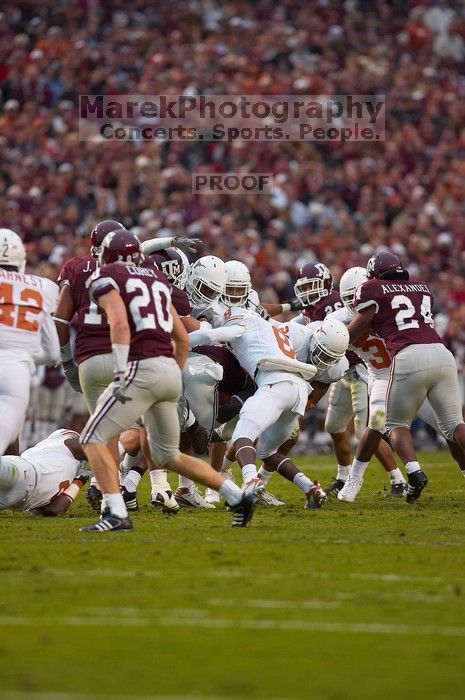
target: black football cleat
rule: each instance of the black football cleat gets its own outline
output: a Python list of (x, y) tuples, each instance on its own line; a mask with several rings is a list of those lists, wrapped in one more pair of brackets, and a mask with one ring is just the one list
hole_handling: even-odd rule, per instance
[(245, 527), (251, 520), (253, 515), (255, 499), (253, 493), (243, 494), (241, 501), (237, 505), (232, 507), (233, 515), (233, 521), (230, 527)]
[(102, 493), (98, 487), (94, 485), (90, 485), (87, 491), (86, 495), (86, 499), (88, 503), (92, 510), (99, 511), (101, 510), (102, 497)]
[(128, 517), (120, 517), (115, 515), (110, 512), (109, 508), (105, 508), (100, 519), (97, 523), (80, 528), (80, 532), (97, 532), (101, 533), (111, 531), (129, 531), (133, 529), (133, 525), (131, 519)]
[(390, 492), (385, 494), (385, 498), (400, 498), (405, 496), (407, 492), (407, 484), (404, 482), (397, 483), (391, 484), (391, 488)]
[(412, 503), (419, 499), (422, 491), (428, 483), (428, 479), (426, 475), (422, 470), (418, 470), (407, 475), (408, 481), (407, 494), (406, 499), (408, 503)]
[(333, 482), (330, 485), (325, 491), (326, 491), (327, 496), (335, 497), (336, 498), (340, 490), (344, 487), (345, 483), (345, 481), (341, 479), (335, 478)]
[(136, 492), (129, 492), (126, 487), (122, 486), (121, 490), (123, 497), (127, 510), (132, 512), (134, 511), (138, 511), (139, 509), (138, 501)]

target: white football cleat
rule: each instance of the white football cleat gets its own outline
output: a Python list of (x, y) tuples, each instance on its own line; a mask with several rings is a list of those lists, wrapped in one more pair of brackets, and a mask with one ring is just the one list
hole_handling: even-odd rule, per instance
[(244, 494), (251, 494), (258, 497), (259, 494), (263, 493), (266, 489), (264, 482), (258, 477), (255, 477), (248, 481), (243, 483), (242, 490)]
[(349, 474), (349, 476), (344, 485), (342, 489), (338, 492), (337, 496), (338, 500), (353, 503), (355, 499), (361, 489), (363, 483), (363, 479), (358, 479), (354, 477)]
[(206, 502), (212, 504), (221, 502), (220, 501), (220, 497), (219, 492), (215, 490), (210, 488), (207, 488), (205, 492), (205, 497), (204, 497)]
[(272, 506), (282, 506), (286, 504), (279, 500), (266, 490), (255, 494), (256, 500), (257, 505)]
[(200, 508), (213, 509), (216, 507), (211, 503), (207, 502), (194, 485), (190, 487), (178, 487), (174, 495), (174, 497), (180, 507), (187, 507)]

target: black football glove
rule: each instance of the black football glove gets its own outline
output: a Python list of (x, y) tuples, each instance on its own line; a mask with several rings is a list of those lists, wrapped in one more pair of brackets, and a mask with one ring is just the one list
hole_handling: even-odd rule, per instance
[(288, 302), (290, 306), (290, 310), (293, 311), (300, 311), (304, 309), (305, 308), (301, 301), (297, 298), (294, 298)]
[(177, 236), (173, 238), (173, 246), (177, 247), (185, 253), (196, 253), (199, 247), (202, 243), (201, 239), (195, 238), (182, 238)]

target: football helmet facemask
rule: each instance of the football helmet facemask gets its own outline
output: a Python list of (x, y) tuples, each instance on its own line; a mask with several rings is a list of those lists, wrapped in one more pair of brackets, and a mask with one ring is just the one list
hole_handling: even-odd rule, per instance
[(228, 306), (232, 307), (236, 306), (240, 307), (245, 305), (249, 294), (252, 288), (250, 273), (246, 265), (239, 261), (233, 260), (225, 263), (226, 273), (227, 276), (224, 294), (222, 295), (221, 300)]
[(345, 325), (340, 321), (333, 319), (325, 319), (316, 330), (311, 340), (309, 357), (308, 361), (321, 369), (326, 369), (336, 364), (345, 354), (348, 348), (349, 342), (349, 333)]
[(226, 270), (224, 262), (216, 256), (208, 255), (200, 258), (191, 265), (187, 280), (185, 289), (193, 306), (198, 306), (206, 303), (210, 305), (219, 299), (224, 292), (226, 281)]
[(345, 307), (353, 313), (354, 311), (354, 303), (355, 293), (358, 287), (364, 283), (368, 279), (366, 269), (362, 267), (352, 267), (345, 271), (340, 280), (339, 287), (340, 295)]
[(307, 263), (300, 268), (296, 282), (294, 286), (294, 291), (297, 297), (304, 307), (311, 306), (330, 294), (333, 287), (333, 278), (329, 270), (324, 264), (318, 262), (316, 263)]

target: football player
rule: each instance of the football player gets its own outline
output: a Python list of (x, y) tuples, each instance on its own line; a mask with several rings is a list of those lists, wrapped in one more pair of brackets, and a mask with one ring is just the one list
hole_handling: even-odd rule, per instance
[(24, 421), (29, 401), (31, 380), (36, 364), (55, 364), (59, 362), (59, 344), (57, 335), (51, 316), (56, 306), (58, 295), (58, 286), (49, 279), (31, 274), (25, 274), (26, 254), (21, 238), (11, 229), (0, 229), (0, 363), (1, 367), (0, 380), (0, 458), (11, 443), (17, 439)]
[[(263, 482), (258, 476), (255, 464), (257, 454), (261, 457), (269, 471), (276, 470), (306, 494), (306, 508), (322, 507), (327, 495), (320, 486), (298, 471), (292, 461), (277, 451), (281, 444), (288, 439), (294, 429), (296, 418), (305, 412), (310, 388), (306, 381), (312, 378), (317, 372), (316, 367), (296, 360), (296, 353), (287, 334), (283, 329), (271, 324), (254, 312), (243, 307), (231, 307), (225, 312), (221, 327), (215, 329), (204, 326), (188, 336), (192, 346), (208, 343), (227, 342), (241, 365), (255, 380), (258, 388), (254, 395), (244, 402), (232, 438), (236, 458), (241, 466), (245, 493), (258, 494), (266, 490)], [(345, 327), (341, 324), (343, 331), (347, 333)]]
[[(373, 331), (384, 340), (393, 359), (390, 380), (386, 400), (386, 429), (390, 437), (393, 447), (405, 464), (408, 481), (407, 502), (413, 502), (419, 498), (428, 481), (417, 459), (410, 430), (411, 423), (426, 398), (430, 402), (441, 430), (448, 440), (456, 442), (463, 451), (465, 447), (465, 425), (463, 419), (456, 364), (453, 355), (445, 346), (435, 330), (432, 314), (432, 294), (426, 283), (409, 283), (409, 272), (403, 268), (398, 257), (390, 251), (376, 253), (368, 262), (367, 269), (368, 280), (357, 289), (354, 302), (356, 315), (349, 325), (351, 341), (356, 342), (366, 331)], [(354, 479), (361, 480), (368, 463), (360, 459)], [(379, 442), (381, 433), (373, 438)]]
[(79, 443), (79, 434), (71, 430), (59, 429), (33, 447), (24, 451), (20, 456), (4, 455), (0, 465), (0, 509), (12, 509), (32, 512), (37, 515), (54, 516), (65, 512), (71, 505), (90, 474), (89, 466)]
[[(350, 462), (351, 446), (350, 436), (347, 429), (341, 430), (342, 424), (337, 420), (343, 408), (351, 404), (353, 395), (358, 408), (359, 418), (363, 420), (366, 404), (365, 398), (366, 394), (365, 388), (362, 384), (365, 378), (364, 372), (359, 368), (360, 360), (350, 351), (347, 355), (350, 367), (345, 379), (338, 384), (333, 384), (328, 400), (327, 420), (325, 426), (331, 436), (333, 447), (338, 463), (338, 471), (339, 475), (345, 475)], [(294, 318), (294, 322), (306, 324), (322, 320), (328, 315), (344, 307), (340, 293), (333, 289), (333, 277), (327, 266), (320, 262), (304, 264), (300, 269), (294, 287), (296, 297), (303, 307), (301, 314)], [(334, 495), (340, 485), (337, 478), (330, 486), (328, 493)]]
[(141, 257), (139, 242), (135, 236), (125, 231), (116, 231), (108, 234), (103, 240), (99, 257), (100, 266), (89, 281), (89, 297), (106, 312), (109, 324), (114, 364), (114, 379), (100, 397), (96, 409), (81, 434), (81, 443), (103, 492), (101, 521), (82, 529), (88, 532), (101, 532), (133, 529), (120, 488), (116, 465), (107, 446), (108, 440), (129, 427), (141, 417), (146, 428), (152, 456), (157, 465), (181, 473), (194, 480), (220, 491), (234, 511), (233, 526), (245, 526), (253, 514), (253, 498), (216, 472), (203, 461), (179, 452), (179, 432), (178, 403), (182, 387), (181, 373), (189, 348), (188, 336), (171, 302), (171, 290), (163, 274), (155, 267), (140, 267)]
[[(371, 431), (384, 432), (385, 412), (385, 396), (390, 373), (391, 359), (384, 340), (372, 333), (366, 332), (349, 348), (358, 355), (367, 371), (369, 406), (364, 412), (364, 417), (357, 420), (355, 409), (362, 401), (366, 407), (367, 389), (366, 381), (359, 386), (353, 382), (351, 386), (351, 399), (355, 392), (355, 400), (330, 402), (325, 425), (333, 428), (339, 424), (340, 432), (345, 429), (350, 418), (355, 414), (356, 437), (360, 440), (356, 450), (361, 451)], [(328, 318), (336, 318), (348, 325), (355, 315), (354, 306), (354, 298), (357, 288), (367, 280), (365, 267), (354, 267), (347, 270), (342, 276), (340, 282), (340, 292), (344, 307), (330, 314)], [(403, 497), (406, 485), (402, 472), (397, 467), (391, 448), (385, 441), (381, 441), (374, 452), (389, 475), (391, 486), (390, 497)], [(335, 496), (344, 488), (350, 472), (350, 460), (345, 466), (338, 465), (338, 472), (330, 490)], [(347, 500), (353, 496), (353, 489), (345, 488), (340, 500)], [(337, 390), (338, 385), (334, 385), (333, 389)]]

